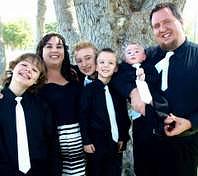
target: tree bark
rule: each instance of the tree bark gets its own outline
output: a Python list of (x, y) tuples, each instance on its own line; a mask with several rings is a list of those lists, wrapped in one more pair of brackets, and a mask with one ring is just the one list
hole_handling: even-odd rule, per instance
[[(92, 1), (88, 0), (54, 0), (54, 3), (57, 19), (59, 26), (60, 33), (64, 35), (69, 46), (72, 47), (74, 43), (80, 40), (84, 39), (89, 40), (95, 44), (98, 48), (111, 47), (116, 51), (121, 58), (122, 56), (121, 54), (126, 43), (133, 41), (139, 42), (141, 44), (146, 47), (154, 43), (153, 37), (150, 26), (149, 21), (149, 14), (151, 10), (157, 3), (164, 2), (163, 0), (96, 0)], [(176, 3), (181, 10), (184, 7), (186, 0), (173, 0), (169, 2)]]
[(42, 37), (44, 33), (45, 25), (45, 14), (47, 9), (46, 5), (46, 1), (44, 0), (37, 0), (37, 10), (36, 25), (36, 31), (37, 29), (36, 34), (36, 45), (39, 42)]
[(56, 16), (58, 23), (58, 31), (65, 37), (66, 41), (66, 42), (70, 47), (69, 49), (71, 50), (71, 48), (80, 38), (80, 34), (78, 22), (76, 17), (76, 13), (73, 0), (53, 0), (54, 4)]
[(5, 69), (5, 62), (6, 64), (5, 57), (5, 50), (3, 42), (0, 40), (0, 78)]
[(3, 30), (3, 26), (1, 22), (1, 16), (0, 18), (0, 79), (1, 77), (1, 76), (5, 69), (5, 62), (6, 64), (5, 57), (5, 49), (4, 44), (2, 40), (2, 36), (3, 36), (2, 32)]

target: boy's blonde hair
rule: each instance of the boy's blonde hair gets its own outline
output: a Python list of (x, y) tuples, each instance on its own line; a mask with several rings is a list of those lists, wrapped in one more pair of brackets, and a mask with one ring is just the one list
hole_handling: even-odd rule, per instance
[(74, 47), (73, 52), (73, 56), (76, 57), (76, 52), (77, 52), (82, 49), (87, 48), (92, 48), (94, 50), (96, 57), (97, 55), (97, 49), (94, 44), (89, 41), (81, 41), (77, 43)]

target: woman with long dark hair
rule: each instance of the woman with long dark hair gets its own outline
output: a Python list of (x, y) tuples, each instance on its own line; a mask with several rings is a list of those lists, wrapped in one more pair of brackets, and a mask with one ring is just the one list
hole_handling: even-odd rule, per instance
[(46, 64), (47, 68), (47, 77), (48, 79), (45, 85), (40, 89), (40, 94), (46, 101), (49, 105), (53, 114), (56, 119), (57, 126), (59, 135), (59, 139), (61, 151), (62, 161), (62, 175), (69, 176), (85, 176), (85, 161), (84, 156), (81, 136), (80, 132), (78, 114), (80, 93), (79, 86), (75, 81), (75, 75), (72, 71), (69, 58), (68, 47), (65, 42), (65, 39), (59, 34), (55, 33), (51, 33), (44, 36), (38, 44), (37, 49), (37, 54), (43, 59)]

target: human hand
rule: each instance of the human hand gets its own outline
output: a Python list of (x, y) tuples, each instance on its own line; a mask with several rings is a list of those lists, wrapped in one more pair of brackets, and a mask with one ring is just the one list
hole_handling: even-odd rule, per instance
[(122, 147), (123, 149), (123, 141), (118, 141), (118, 146), (117, 144), (118, 148), (118, 153), (122, 153), (123, 152)]
[(132, 90), (130, 94), (131, 104), (132, 108), (136, 111), (142, 114), (143, 115), (145, 115), (145, 103), (142, 101), (137, 88), (136, 88)]
[[(191, 122), (187, 119), (180, 117), (178, 117), (174, 115), (172, 113), (164, 120), (165, 126), (164, 125), (165, 134), (168, 136), (173, 136), (178, 135), (191, 128), (192, 126)], [(171, 126), (171, 124), (174, 124), (174, 126)]]
[(90, 145), (84, 145), (84, 151), (87, 153), (94, 153), (95, 152), (95, 148), (93, 144), (88, 144)]
[(142, 68), (140, 68), (136, 70), (136, 75), (138, 80), (144, 81), (145, 80), (145, 76), (144, 69)]
[(0, 91), (0, 99), (4, 98), (3, 97), (3, 95)]

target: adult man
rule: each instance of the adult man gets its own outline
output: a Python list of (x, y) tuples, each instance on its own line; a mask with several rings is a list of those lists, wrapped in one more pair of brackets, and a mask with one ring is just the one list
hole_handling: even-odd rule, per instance
[[(186, 39), (183, 29), (183, 23), (181, 15), (174, 4), (170, 3), (157, 4), (150, 14), (150, 21), (154, 36), (159, 46), (147, 49), (147, 53), (150, 63), (156, 65), (163, 59), (168, 51), (173, 51), (174, 53), (169, 60), (169, 65), (167, 70), (168, 74), (167, 89), (163, 90), (164, 97), (168, 100), (170, 114), (164, 119), (164, 129), (165, 135), (156, 135), (156, 140), (157, 142), (156, 147), (161, 150), (156, 150), (156, 156), (159, 170), (158, 176), (197, 176), (198, 152), (198, 102), (197, 104), (198, 96), (198, 58), (198, 45), (190, 42)], [(144, 107), (140, 102), (137, 107), (142, 107), (138, 110), (144, 113)], [(162, 67), (161, 76), (164, 71)], [(163, 81), (163, 77), (162, 75), (161, 85)], [(133, 103), (137, 105), (134, 101)]]

